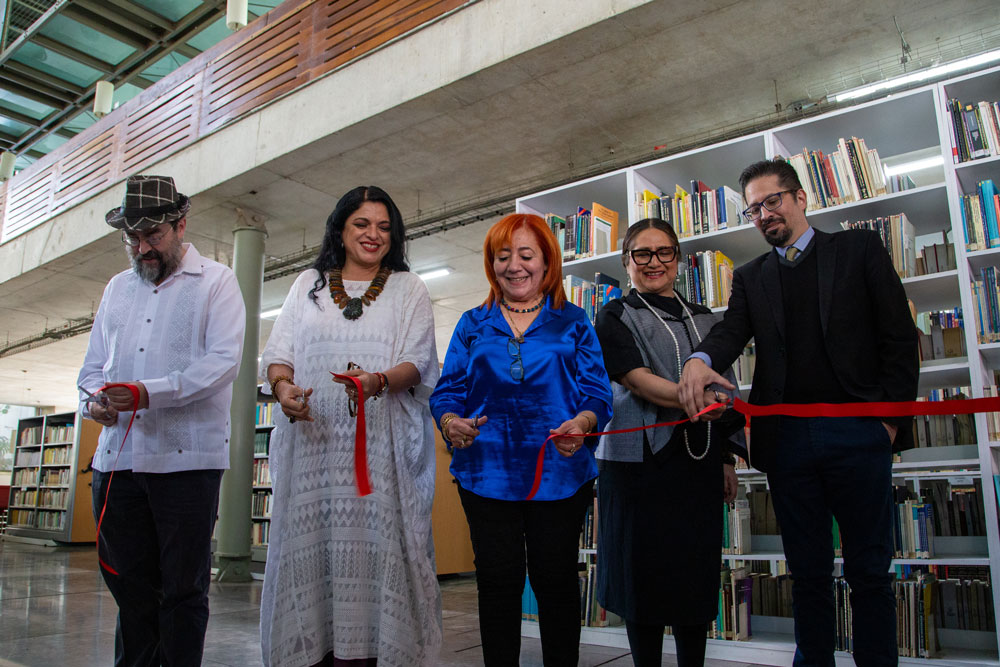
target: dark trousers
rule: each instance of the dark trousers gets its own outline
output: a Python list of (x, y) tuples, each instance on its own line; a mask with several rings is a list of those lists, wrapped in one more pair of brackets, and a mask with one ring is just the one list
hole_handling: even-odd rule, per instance
[[(218, 505), (221, 470), (199, 470), (160, 474), (126, 471), (115, 471), (99, 538), (99, 555), (118, 575), (102, 570), (104, 579), (119, 607), (115, 651), (115, 666), (196, 666), (201, 664), (205, 633), (209, 615), (208, 596), (211, 562), (210, 546)], [(95, 519), (100, 515), (110, 474), (95, 470), (92, 491)]]
[(584, 484), (572, 497), (554, 501), (510, 501), (485, 498), (459, 487), (460, 496), (469, 524), (476, 565), (480, 625), (484, 662), (487, 667), (516, 667), (519, 663), (521, 615), (521, 602), (526, 570), (538, 603), (543, 662), (546, 667), (578, 665), (579, 652), (581, 603), (577, 568), (579, 539), (586, 508), (593, 503), (593, 480)]
[(784, 550), (793, 580), (793, 608), (797, 648), (793, 663), (797, 667), (834, 667), (835, 603), (832, 576), (833, 565), (832, 516), (836, 517), (840, 528), (845, 577), (849, 585), (853, 617), (854, 660), (859, 667), (897, 665), (895, 600), (889, 570), (893, 553), (892, 532), (891, 443), (882, 423), (876, 418), (787, 418), (782, 419), (778, 449), (768, 476), (776, 517), (781, 527)]
[[(634, 667), (660, 667), (662, 663), (662, 648), (665, 626), (643, 624), (626, 621), (626, 629)], [(672, 629), (676, 650), (676, 659), (678, 667), (703, 667), (706, 649), (708, 625), (703, 623), (691, 625), (673, 625)]]

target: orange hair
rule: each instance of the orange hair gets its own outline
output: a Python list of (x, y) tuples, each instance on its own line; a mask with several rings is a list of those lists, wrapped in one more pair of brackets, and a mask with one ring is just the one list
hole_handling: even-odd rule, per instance
[(550, 297), (552, 308), (561, 309), (565, 301), (561, 267), (561, 253), (556, 239), (551, 230), (541, 217), (531, 214), (515, 214), (505, 216), (491, 227), (485, 238), (483, 248), (485, 272), (490, 285), (490, 292), (483, 304), (490, 307), (499, 303), (502, 293), (493, 265), (496, 254), (505, 247), (510, 247), (515, 230), (524, 228), (533, 233), (541, 250), (547, 269), (540, 286), (543, 294)]

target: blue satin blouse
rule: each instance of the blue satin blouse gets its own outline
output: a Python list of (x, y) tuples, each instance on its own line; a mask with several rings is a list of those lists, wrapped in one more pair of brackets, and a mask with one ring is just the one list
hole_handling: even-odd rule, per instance
[[(463, 488), (483, 497), (506, 500), (524, 500), (532, 486), (538, 450), (550, 431), (585, 409), (597, 415), (599, 431), (611, 418), (612, 394), (596, 332), (582, 309), (567, 302), (562, 309), (553, 309), (548, 298), (541, 311), (524, 333), (524, 341), (517, 347), (509, 346), (514, 336), (499, 307), (482, 306), (465, 312), (456, 326), (444, 362), (442, 375), (429, 402), (437, 424), (448, 411), (463, 417), (488, 416), (472, 446), (454, 450), (450, 470)], [(586, 445), (570, 457), (561, 456), (550, 441), (546, 446), (544, 473), (535, 500), (555, 500), (571, 496), (585, 483), (598, 475), (594, 454), (597, 438), (586, 438)], [(523, 380), (515, 379), (523, 365)], [(514, 359), (519, 347), (520, 364)]]

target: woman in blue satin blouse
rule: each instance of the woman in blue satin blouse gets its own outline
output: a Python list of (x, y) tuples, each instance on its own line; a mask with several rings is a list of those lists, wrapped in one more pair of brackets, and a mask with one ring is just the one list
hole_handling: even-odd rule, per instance
[[(480, 625), (485, 665), (506, 667), (519, 664), (521, 600), (526, 568), (538, 602), (544, 665), (577, 665), (580, 630), (580, 600), (577, 574), (578, 542), (586, 508), (593, 503), (596, 438), (584, 438), (587, 433), (599, 431), (611, 417), (612, 394), (596, 334), (583, 309), (565, 301), (558, 244), (544, 221), (536, 215), (512, 214), (500, 220), (489, 230), (484, 243), (484, 263), (491, 290), (484, 304), (464, 313), (454, 332), (430, 406), (444, 436), (453, 446), (452, 472), (469, 522), (477, 575)], [(546, 447), (541, 483), (531, 501), (526, 499), (532, 489), (539, 449), (550, 434), (557, 435)]]

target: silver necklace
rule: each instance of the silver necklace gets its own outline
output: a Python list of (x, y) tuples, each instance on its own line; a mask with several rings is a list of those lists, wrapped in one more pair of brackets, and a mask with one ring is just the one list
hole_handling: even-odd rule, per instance
[[(680, 373), (681, 367), (681, 359), (679, 347), (679, 341), (674, 333), (664, 320), (641, 295), (637, 289), (635, 294), (647, 307), (654, 316), (659, 320), (673, 340), (675, 349), (678, 373)], [(683, 431), (684, 440), (687, 451), (690, 457), (694, 460), (698, 461), (704, 459), (710, 449), (711, 441), (711, 421), (707, 423), (707, 430), (706, 447), (703, 453), (699, 456), (695, 456), (691, 449), (687, 430)], [(690, 311), (682, 298), (677, 297), (693, 328), (700, 344), (702, 341), (702, 337)]]

